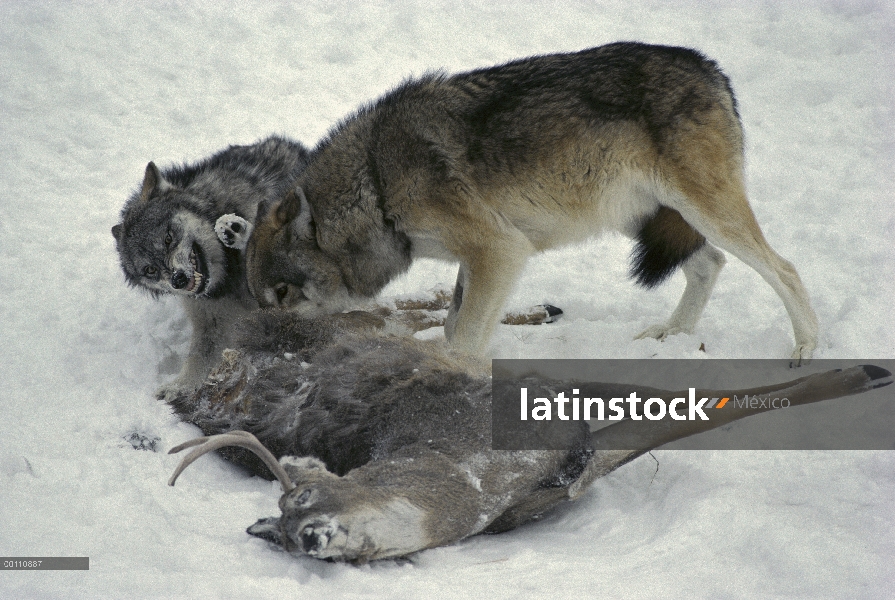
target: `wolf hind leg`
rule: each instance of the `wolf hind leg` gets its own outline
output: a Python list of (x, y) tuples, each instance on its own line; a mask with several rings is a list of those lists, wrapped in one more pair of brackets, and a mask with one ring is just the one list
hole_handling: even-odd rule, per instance
[(724, 254), (712, 245), (706, 243), (696, 251), (680, 266), (686, 278), (685, 290), (676, 308), (666, 323), (654, 325), (641, 332), (635, 339), (654, 338), (660, 341), (671, 335), (679, 333), (692, 333), (705, 308), (721, 270), (726, 262)]
[(756, 243), (750, 238), (746, 244), (734, 238), (726, 249), (755, 270), (768, 282), (781, 299), (791, 320), (796, 345), (791, 355), (791, 366), (797, 367), (810, 361), (817, 346), (818, 326), (817, 317), (811, 306), (808, 294), (794, 266), (778, 254), (760, 237)]
[(803, 362), (809, 361), (817, 345), (818, 323), (806, 290), (794, 266), (775, 252), (766, 240), (748, 202), (745, 191), (739, 177), (730, 177), (723, 185), (701, 186), (698, 182), (686, 181), (679, 187), (690, 191), (677, 201), (674, 208), (712, 244), (732, 254), (754, 269), (775, 291), (782, 301), (791, 320), (796, 346), (791, 354), (791, 366), (798, 366)]
[(654, 325), (641, 332), (635, 339), (652, 338), (663, 340), (669, 335), (692, 332), (707, 303), (719, 273), (725, 263), (724, 254), (707, 243), (705, 237), (690, 225), (679, 212), (666, 206), (660, 206), (656, 212), (642, 223), (635, 237), (637, 244), (632, 254), (631, 276), (642, 286), (649, 288), (659, 285), (680, 266), (688, 282), (677, 307), (666, 323)]

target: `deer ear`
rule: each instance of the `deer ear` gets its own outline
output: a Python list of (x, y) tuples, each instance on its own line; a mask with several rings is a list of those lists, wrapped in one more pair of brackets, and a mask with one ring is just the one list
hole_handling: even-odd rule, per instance
[(146, 168), (140, 196), (141, 201), (147, 201), (156, 190), (161, 192), (172, 187), (162, 176), (154, 162), (149, 162)]

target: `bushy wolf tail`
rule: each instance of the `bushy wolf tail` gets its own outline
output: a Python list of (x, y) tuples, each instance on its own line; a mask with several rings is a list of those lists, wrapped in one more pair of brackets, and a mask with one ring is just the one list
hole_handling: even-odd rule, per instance
[(631, 265), (629, 273), (636, 283), (648, 289), (652, 289), (663, 282), (684, 262), (695, 252), (705, 245), (706, 239), (683, 219), (679, 212), (662, 205), (655, 214), (644, 222), (635, 238), (636, 245), (631, 254)]

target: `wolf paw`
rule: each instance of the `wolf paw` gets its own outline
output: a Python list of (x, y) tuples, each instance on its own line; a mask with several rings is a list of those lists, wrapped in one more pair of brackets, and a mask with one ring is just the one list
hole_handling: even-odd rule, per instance
[(790, 368), (797, 368), (810, 363), (812, 358), (814, 347), (806, 344), (797, 345), (791, 355), (789, 364)]
[(659, 324), (647, 328), (634, 338), (635, 340), (651, 338), (655, 339), (659, 341), (663, 341), (668, 337), (680, 333), (689, 333), (691, 332), (679, 326), (670, 326), (667, 324)]
[(195, 387), (191, 386), (185, 385), (176, 380), (161, 386), (155, 390), (155, 399), (170, 403), (189, 396), (195, 391)]
[(253, 227), (251, 223), (235, 214), (227, 214), (222, 216), (216, 221), (215, 230), (221, 242), (227, 247), (239, 250), (244, 250), (252, 231)]

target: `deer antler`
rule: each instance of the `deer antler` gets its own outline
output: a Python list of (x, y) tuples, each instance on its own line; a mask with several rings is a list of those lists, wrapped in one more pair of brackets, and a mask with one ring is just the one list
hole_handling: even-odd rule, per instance
[(279, 480), (284, 493), (290, 492), (294, 487), (285, 471), (273, 454), (252, 434), (245, 431), (237, 430), (226, 433), (192, 439), (171, 449), (168, 454), (177, 453), (187, 448), (199, 446), (184, 457), (167, 483), (172, 487), (183, 470), (201, 456), (207, 453), (226, 446), (238, 446), (248, 449), (258, 456)]

